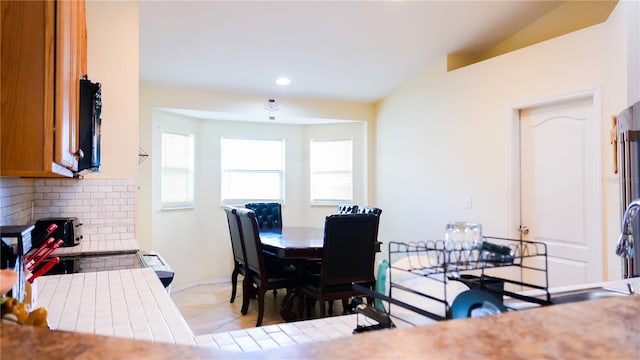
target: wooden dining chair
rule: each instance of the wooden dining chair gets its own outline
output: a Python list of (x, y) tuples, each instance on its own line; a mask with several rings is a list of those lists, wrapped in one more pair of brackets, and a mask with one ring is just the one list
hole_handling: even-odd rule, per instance
[(267, 230), (272, 231), (282, 231), (282, 217), (281, 204), (276, 202), (258, 202), (256, 203), (249, 203), (245, 204), (245, 208), (253, 210), (256, 216), (260, 230), (263, 231)]
[(247, 275), (245, 252), (242, 240), (242, 234), (238, 217), (236, 213), (236, 208), (232, 207), (225, 207), (224, 210), (226, 214), (227, 218), (230, 236), (232, 251), (234, 259), (234, 265), (231, 277), (232, 289), (230, 303), (233, 303), (235, 299), (237, 290), (237, 279), (239, 274), (242, 274), (245, 279)]
[(353, 289), (352, 283), (356, 282), (373, 289), (375, 282), (374, 268), (378, 227), (378, 215), (372, 214), (335, 214), (327, 217), (325, 221), (325, 233), (322, 262), (319, 276), (306, 278), (301, 286), (302, 293), (309, 298), (319, 302), (321, 316), (325, 316), (325, 301), (342, 300), (354, 296), (361, 296), (361, 293)]
[(250, 301), (251, 288), (255, 285), (258, 299), (258, 318), (255, 326), (261, 326), (264, 313), (264, 300), (265, 294), (268, 290), (284, 288), (289, 292), (298, 287), (299, 283), (299, 275), (297, 269), (288, 264), (276, 262), (272, 261), (268, 264), (265, 258), (259, 233), (258, 221), (255, 214), (252, 210), (240, 208), (236, 210), (240, 223), (247, 262), (246, 261), (247, 274), (243, 283), (243, 302), (241, 311), (243, 315), (247, 313)]

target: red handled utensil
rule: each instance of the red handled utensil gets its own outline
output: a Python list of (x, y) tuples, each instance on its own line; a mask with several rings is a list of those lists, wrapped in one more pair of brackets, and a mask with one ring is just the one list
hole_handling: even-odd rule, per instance
[(45, 259), (55, 250), (63, 244), (63, 240), (60, 239), (56, 242), (49, 248), (47, 250), (41, 257), (36, 260), (34, 260), (33, 264), (28, 264), (27, 270), (31, 271)]
[(58, 227), (59, 226), (55, 223), (51, 223), (45, 230), (41, 231), (37, 234), (33, 235), (32, 233), (32, 239), (31, 243), (33, 244), (37, 244), (41, 242), (41, 240), (44, 244), (44, 239), (45, 239), (51, 235)]
[(47, 272), (54, 266), (60, 262), (60, 258), (59, 257), (55, 257), (53, 258), (52, 258), (44, 265), (39, 270), (34, 273), (27, 275), (26, 279), (29, 283), (33, 283), (34, 280), (40, 276), (44, 275)]
[(25, 256), (24, 261), (27, 267), (29, 266), (31, 261), (36, 259), (38, 254), (48, 247), (54, 242), (54, 238), (50, 236), (50, 238), (38, 247), (32, 254)]

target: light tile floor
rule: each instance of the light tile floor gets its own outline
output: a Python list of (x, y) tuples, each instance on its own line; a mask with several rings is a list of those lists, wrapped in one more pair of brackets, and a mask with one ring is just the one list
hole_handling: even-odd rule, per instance
[[(201, 285), (173, 293), (171, 296), (195, 335), (195, 340), (198, 345), (228, 350), (243, 351), (252, 351), (317, 341), (324, 341), (353, 335), (353, 331), (357, 325), (376, 324), (363, 316), (352, 315), (336, 316), (287, 323), (280, 317), (279, 307), (285, 290), (279, 290), (276, 299), (270, 291), (265, 298), (265, 311), (262, 326), (256, 328), (257, 312), (257, 299), (252, 299), (248, 313), (243, 316), (240, 312), (242, 300), (241, 289), (238, 289), (238, 294), (234, 303), (229, 303), (231, 291), (231, 283)], [(334, 305), (334, 314), (342, 314), (342, 305), (338, 300)]]
[[(239, 283), (235, 301), (230, 303), (231, 283), (212, 284), (200, 285), (176, 292), (170, 293), (172, 298), (195, 335), (215, 333), (255, 327), (257, 319), (257, 300), (252, 298), (247, 315), (243, 316), (240, 311), (242, 303), (242, 294), (241, 283)], [(268, 325), (284, 323), (279, 313), (279, 306), (284, 295), (284, 290), (279, 290), (276, 301), (270, 291), (265, 298), (265, 312), (262, 325)]]

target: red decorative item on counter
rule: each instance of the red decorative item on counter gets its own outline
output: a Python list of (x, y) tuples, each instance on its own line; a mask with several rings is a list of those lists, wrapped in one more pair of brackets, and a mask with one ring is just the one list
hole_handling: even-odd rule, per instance
[(60, 258), (58, 257), (54, 257), (34, 273), (27, 275), (26, 279), (29, 283), (33, 283), (33, 281), (37, 278), (45, 274), (54, 266), (60, 262)]
[(30, 271), (32, 271), (55, 250), (63, 244), (63, 240), (58, 240), (45, 251), (43, 255), (38, 258), (31, 261), (26, 265), (26, 269)]

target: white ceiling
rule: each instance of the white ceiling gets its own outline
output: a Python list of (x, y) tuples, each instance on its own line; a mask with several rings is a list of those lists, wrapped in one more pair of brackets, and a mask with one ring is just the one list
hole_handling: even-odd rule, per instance
[[(450, 53), (464, 52), (468, 54), (496, 43), (521, 29), (563, 2), (537, 1), (316, 1), (156, 1), (142, 0), (140, 4), (140, 80), (168, 85), (201, 88), (242, 94), (263, 95), (268, 98), (287, 97), (314, 99), (373, 102), (385, 96), (429, 65)], [(284, 74), (293, 80), (288, 87), (283, 88), (274, 84), (275, 79)]]

